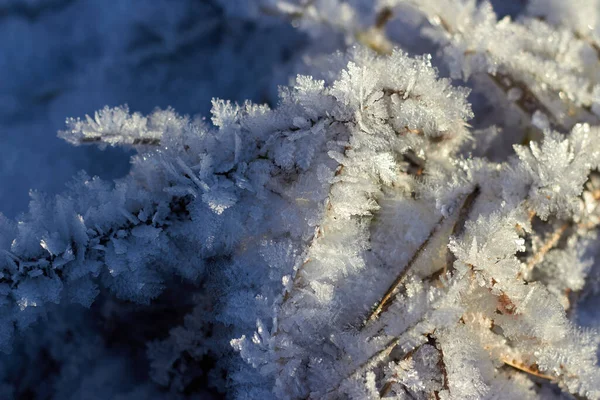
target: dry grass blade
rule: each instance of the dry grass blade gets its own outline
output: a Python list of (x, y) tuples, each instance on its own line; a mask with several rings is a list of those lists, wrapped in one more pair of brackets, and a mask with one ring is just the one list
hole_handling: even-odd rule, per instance
[(503, 357), (501, 360), (503, 363), (515, 369), (528, 374), (532, 375), (536, 377), (553, 381), (556, 380), (556, 377), (549, 375), (540, 372), (536, 364), (533, 364), (528, 366), (516, 360), (512, 360)]
[(382, 398), (387, 395), (391, 391), (393, 383), (398, 383), (401, 387), (406, 395), (407, 395), (409, 399), (415, 399), (415, 398), (408, 390), (405, 385), (400, 382), (389, 381), (385, 383), (385, 384), (380, 391), (380, 397), (383, 397)]
[(391, 390), (394, 382), (390, 380), (391, 381), (386, 382), (380, 391), (380, 397), (383, 397), (387, 395)]
[(446, 218), (442, 216), (438, 221), (426, 239), (421, 244), (412, 256), (406, 265), (392, 283), (381, 299), (365, 319), (362, 326), (365, 327), (370, 322), (377, 318), (382, 312), (394, 295), (394, 293), (400, 286), (411, 267), (418, 259), (432, 239), (441, 227), (445, 219)]
[(528, 261), (526, 265), (526, 270), (530, 271), (543, 260), (546, 254), (551, 250), (557, 246), (570, 224), (566, 222), (557, 228), (543, 245)]
[(392, 9), (388, 7), (383, 7), (377, 15), (376, 19), (375, 26), (377, 29), (381, 29), (385, 28), (386, 24), (392, 19), (394, 15)]
[[(480, 189), (477, 185), (474, 190), (468, 195), (463, 204), (459, 212), (458, 218), (454, 225), (452, 230), (451, 237), (457, 237), (461, 235), (464, 229), (465, 224), (473, 207), (474, 204), (480, 193)], [(442, 272), (443, 275), (452, 270), (454, 262), (456, 258), (452, 252), (448, 248), (447, 253), (447, 260)]]
[[(495, 75), (487, 74), (488, 77), (491, 82), (502, 91), (507, 98), (510, 90), (516, 88), (522, 93), (518, 100), (513, 102), (523, 115), (525, 115), (529, 121), (532, 121), (536, 111), (542, 112), (548, 119), (552, 126), (563, 130), (567, 130), (570, 128), (558, 122), (555, 116), (526, 84), (517, 80), (506, 74), (495, 73)], [(524, 143), (528, 142), (525, 138)]]
[[(410, 331), (410, 330), (394, 338), (387, 342), (383, 348), (375, 353), (367, 360), (361, 364), (351, 373), (330, 389), (322, 398), (328, 398), (327, 395), (335, 394), (342, 384), (342, 383), (348, 379), (357, 378), (368, 370), (373, 368), (382, 362), (385, 358), (389, 356), (394, 349), (402, 342)], [(413, 354), (414, 352), (421, 345), (417, 345), (404, 356), (407, 357)], [(419, 325), (423, 321), (419, 321), (419, 323), (415, 324), (415, 327)], [(425, 334), (426, 336), (430, 334)]]
[[(134, 138), (130, 145), (151, 146), (160, 146), (160, 138), (146, 138), (140, 137), (142, 138)], [(99, 143), (103, 141), (104, 137), (102, 136), (95, 136), (91, 137), (87, 137), (81, 138), (79, 142), (83, 144), (95, 143)], [(105, 142), (108, 143), (108, 141)]]
[[(408, 262), (386, 291), (380, 300), (365, 319), (362, 326), (363, 328), (372, 321), (378, 318), (387, 306), (394, 296), (394, 294), (400, 286), (409, 271), (422, 254), (432, 240), (441, 229), (447, 217), (441, 216), (427, 237), (417, 249)], [(479, 193), (479, 187), (476, 186), (470, 194), (466, 196), (461, 207), (458, 210), (458, 218), (453, 229), (453, 234), (460, 233), (469, 213), (472, 208)], [(445, 264), (443, 269), (447, 269), (447, 264)]]
[[(398, 383), (402, 385), (402, 383), (396, 380), (392, 379), (390, 379), (385, 383), (380, 391), (380, 397), (383, 397), (388, 394), (391, 390), (394, 383)], [(403, 356), (401, 360), (406, 360), (411, 357), (413, 356), (413, 354), (422, 346), (418, 346), (412, 350), (408, 352)], [(403, 386), (402, 387), (411, 398), (413, 398), (411, 394), (406, 389), (403, 384)], [(395, 374), (394, 377), (398, 377)]]

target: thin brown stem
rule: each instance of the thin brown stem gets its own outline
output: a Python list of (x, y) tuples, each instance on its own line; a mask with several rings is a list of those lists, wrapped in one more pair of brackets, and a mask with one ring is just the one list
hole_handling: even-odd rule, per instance
[(574, 36), (578, 39), (587, 43), (596, 53), (597, 58), (600, 60), (600, 46), (592, 39), (587, 36), (576, 30), (575, 32), (574, 30)]
[(487, 74), (487, 75), (491, 82), (496, 86), (507, 96), (509, 91), (515, 88), (520, 90), (522, 94), (514, 103), (523, 114), (525, 115), (531, 120), (535, 112), (539, 111), (543, 113), (548, 117), (551, 124), (567, 130), (567, 127), (563, 126), (556, 120), (551, 112), (537, 96), (530, 89), (526, 84), (513, 78), (507, 74), (498, 73), (494, 74)]
[(384, 7), (377, 15), (375, 24), (375, 28), (380, 29), (384, 29), (386, 25), (393, 17), (393, 10), (389, 7)]
[(380, 397), (382, 397), (382, 398), (388, 394), (391, 390), (393, 383), (395, 383), (395, 381), (390, 380), (386, 382), (380, 391)]
[[(452, 230), (451, 237), (457, 237), (461, 235), (464, 229), (466, 222), (473, 207), (480, 193), (480, 189), (477, 185), (474, 190), (468, 195), (463, 204), (459, 212), (458, 218), (454, 225)], [(453, 269), (453, 265), (456, 260), (453, 252), (447, 249), (446, 263), (443, 268), (442, 273), (444, 275), (449, 271), (451, 272)]]
[(556, 229), (548, 239), (542, 246), (528, 261), (526, 265), (527, 270), (530, 271), (542, 261), (547, 253), (551, 250), (556, 247), (559, 242), (570, 225), (570, 223), (566, 222)]
[[(368, 359), (357, 367), (354, 371), (344, 378), (328, 391), (327, 394), (335, 393), (339, 388), (342, 384), (342, 383), (348, 379), (355, 378), (359, 376), (366, 371), (373, 368), (379, 364), (382, 360), (389, 356), (392, 351), (400, 344), (405, 335), (403, 334), (394, 338), (387, 342), (383, 348), (375, 353)], [(419, 347), (418, 345), (416, 348), (406, 354), (410, 356), (415, 349)], [(421, 321), (414, 326), (417, 326)]]
[(502, 357), (501, 360), (503, 363), (515, 369), (520, 371), (534, 376), (540, 378), (549, 380), (553, 381), (557, 380), (555, 376), (548, 375), (543, 373), (538, 370), (537, 364), (527, 365), (516, 360), (505, 358), (507, 357)]
[[(391, 284), (382, 297), (365, 319), (362, 326), (363, 328), (378, 317), (385, 309), (404, 280), (411, 268), (420, 257), (431, 241), (436, 235), (443, 225), (447, 217), (442, 216), (434, 226), (427, 237), (416, 250), (406, 265)], [(472, 192), (466, 197), (458, 211), (459, 215), (457, 220), (452, 231), (456, 230), (460, 231), (479, 193), (479, 188), (477, 185)], [(446, 263), (443, 268), (447, 268)]]
[(405, 277), (410, 270), (414, 263), (418, 260), (420, 256), (426, 248), (428, 244), (442, 226), (445, 219), (443, 215), (435, 225), (426, 238), (417, 249), (408, 262), (386, 291), (380, 300), (369, 314), (363, 323), (363, 328), (370, 322), (378, 317), (382, 312), (394, 295), (395, 291), (399, 288)]
[[(385, 25), (393, 18), (393, 11), (387, 7), (381, 10), (376, 17), (375, 24), (371, 27), (364, 30), (348, 28), (329, 19), (320, 16), (316, 17), (318, 23), (329, 26), (335, 30), (354, 37), (358, 42), (380, 54), (384, 55), (391, 54), (392, 46), (385, 34)], [(302, 6), (292, 11), (288, 11), (264, 6), (259, 9), (266, 15), (281, 17), (291, 20), (297, 20), (302, 18), (306, 15), (306, 11), (314, 4), (314, 0), (311, 0)]]
[[(136, 138), (130, 143), (124, 143), (130, 145), (135, 145), (156, 146), (160, 145), (160, 138)], [(104, 136), (95, 136), (91, 137), (85, 137), (81, 138), (79, 142), (82, 144), (100, 143), (104, 141)], [(107, 143), (109, 141), (105, 141)]]
[[(402, 384), (403, 383), (396, 381), (398, 380), (389, 379), (384, 385), (380, 391), (380, 397), (383, 397), (388, 394), (392, 387), (393, 383), (398, 383)], [(402, 357), (400, 361), (406, 360), (407, 359), (413, 355), (421, 346), (418, 346), (412, 350), (408, 352)], [(393, 376), (397, 378), (396, 374)], [(406, 387), (405, 389), (403, 385), (403, 387), (406, 392)], [(407, 394), (409, 394), (410, 395), (411, 394), (407, 392)], [(412, 399), (412, 394), (411, 397)]]

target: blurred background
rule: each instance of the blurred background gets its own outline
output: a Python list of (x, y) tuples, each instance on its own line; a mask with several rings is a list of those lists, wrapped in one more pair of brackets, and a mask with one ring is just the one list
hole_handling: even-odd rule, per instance
[[(128, 104), (131, 110), (147, 113), (156, 107), (164, 108), (170, 106), (182, 114), (209, 115), (211, 97), (217, 97), (239, 101), (272, 102), (276, 97), (278, 84), (285, 84), (299, 62), (308, 39), (304, 33), (292, 27), (288, 20), (262, 15), (257, 0), (0, 0), (0, 212), (12, 219), (27, 210), (30, 189), (54, 194), (60, 191), (79, 169), (110, 180), (127, 174), (130, 154), (120, 149), (110, 148), (102, 151), (94, 147), (72, 147), (55, 136), (63, 128), (66, 117), (82, 117), (106, 106)], [(516, 15), (525, 2), (518, 0), (496, 0), (494, 6), (500, 14)]]
[(11, 219), (27, 209), (29, 189), (58, 193), (74, 174), (81, 169), (106, 179), (118, 178), (128, 172), (130, 153), (112, 148), (102, 151), (94, 147), (72, 147), (56, 137), (57, 130), (64, 129), (65, 117), (82, 117), (106, 106), (128, 104), (131, 110), (147, 113), (156, 107), (174, 107), (180, 114), (209, 114), (211, 97), (266, 102), (276, 96), (277, 83), (286, 83), (282, 68), (297, 47), (302, 46), (303, 36), (285, 21), (256, 22), (252, 17), (251, 2), (198, 0), (0, 0), (0, 211)]

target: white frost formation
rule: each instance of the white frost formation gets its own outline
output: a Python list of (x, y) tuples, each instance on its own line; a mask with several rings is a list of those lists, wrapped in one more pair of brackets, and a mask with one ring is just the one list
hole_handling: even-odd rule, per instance
[[(576, 325), (578, 304), (599, 291), (596, 263), (600, 217), (600, 131), (598, 124), (598, 30), (585, 31), (582, 19), (591, 16), (574, 13), (558, 27), (535, 17), (542, 1), (533, 1), (528, 14), (517, 21), (498, 20), (487, 2), (385, 0), (370, 6), (377, 21), (372, 29), (358, 19), (359, 1), (344, 3), (332, 0), (301, 3), (271, 1), (275, 11), (292, 15), (304, 27), (334, 22), (333, 27), (376, 51), (359, 46), (331, 58), (317, 78), (299, 75), (291, 87), (281, 88), (278, 107), (213, 100), (212, 125), (165, 110), (145, 117), (122, 108), (106, 108), (85, 121), (71, 120), (61, 136), (71, 142), (127, 145), (139, 149), (130, 175), (113, 186), (81, 175), (67, 193), (51, 199), (35, 194), (29, 214), (16, 224), (2, 219), (1, 237), (2, 344), (9, 349), (14, 325), (23, 330), (45, 312), (44, 304), (70, 300), (89, 306), (102, 287), (125, 299), (149, 303), (177, 276), (204, 285), (195, 309), (168, 339), (149, 345), (154, 380), (162, 385), (185, 385), (186, 368), (176, 368), (176, 359), (198, 359), (210, 353), (227, 373), (227, 388), (235, 398), (330, 399), (493, 399), (559, 398), (562, 392), (591, 399), (600, 399), (599, 334)], [(402, 7), (420, 12), (432, 23), (425, 32), (441, 46), (453, 77), (468, 79), (475, 89), (497, 88), (489, 100), (498, 110), (517, 110), (521, 122), (472, 130), (467, 122), (474, 117), (466, 89), (452, 86), (450, 80), (439, 78), (429, 56), (413, 57), (391, 48), (384, 27)], [(488, 146), (492, 140), (509, 141), (515, 148), (507, 155)]]

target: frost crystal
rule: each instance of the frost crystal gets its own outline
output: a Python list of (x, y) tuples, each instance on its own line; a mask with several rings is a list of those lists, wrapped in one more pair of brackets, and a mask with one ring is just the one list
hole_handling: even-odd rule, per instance
[[(137, 151), (130, 174), (112, 185), (81, 174), (66, 192), (51, 199), (34, 192), (29, 212), (15, 224), (1, 218), (0, 344), (10, 349), (14, 328), (23, 331), (59, 303), (93, 304), (96, 298), (113, 297), (155, 307), (182, 280), (191, 286), (187, 316), (165, 337), (148, 343), (151, 373), (155, 383), (185, 394), (206, 371), (198, 368), (209, 357), (214, 365), (208, 379), (234, 398), (405, 399), (559, 398), (560, 393), (600, 400), (599, 332), (581, 326), (580, 305), (600, 293), (597, 229), (600, 223), (600, 132), (596, 110), (600, 80), (597, 69), (598, 28), (582, 28), (597, 21), (578, 11), (561, 21), (551, 10), (540, 20), (542, 1), (534, 1), (518, 20), (498, 19), (488, 1), (284, 1), (265, 1), (268, 13), (290, 17), (316, 39), (338, 34), (355, 45), (324, 60), (313, 47), (313, 76), (299, 74), (289, 87), (281, 87), (277, 107), (213, 100), (212, 124), (161, 109), (146, 117), (122, 107), (106, 108), (84, 121), (69, 119), (61, 136), (72, 143), (133, 146)], [(413, 56), (393, 47), (385, 29), (397, 12), (421, 13), (424, 33), (439, 45), (453, 77), (464, 79), (465, 88), (439, 76), (431, 55)], [(475, 99), (494, 88), (486, 99), (492, 112), (469, 100), (472, 87)], [(572, 8), (549, 0), (550, 9)]]

